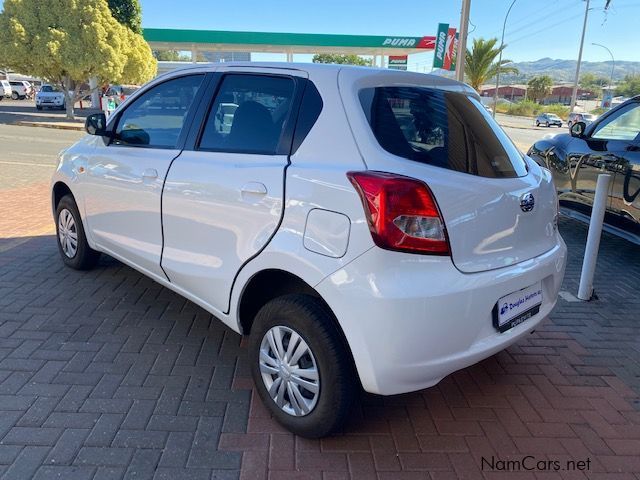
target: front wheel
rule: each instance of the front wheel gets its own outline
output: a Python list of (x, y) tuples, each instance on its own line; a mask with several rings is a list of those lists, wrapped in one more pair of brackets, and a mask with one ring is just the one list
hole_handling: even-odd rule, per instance
[(100, 253), (90, 248), (87, 242), (79, 211), (72, 195), (65, 195), (60, 201), (56, 210), (56, 222), (57, 242), (60, 254), (64, 263), (71, 268), (79, 270), (87, 270), (95, 266), (99, 258)]
[(356, 382), (352, 360), (335, 325), (331, 314), (320, 300), (308, 295), (291, 294), (271, 300), (258, 312), (253, 325), (249, 341), (249, 359), (253, 378), (259, 395), (278, 422), (294, 433), (309, 438), (319, 438), (334, 432), (342, 426), (349, 413), (356, 390)]
[(539, 127), (540, 125), (540, 124), (537, 120), (536, 122), (536, 127)]
[(545, 125), (548, 129), (550, 125), (549, 126), (549, 122), (545, 122), (547, 123)]
[(19, 98), (19, 97), (18, 93), (14, 91), (13, 93), (12, 91), (11, 98), (14, 100), (18, 100)]

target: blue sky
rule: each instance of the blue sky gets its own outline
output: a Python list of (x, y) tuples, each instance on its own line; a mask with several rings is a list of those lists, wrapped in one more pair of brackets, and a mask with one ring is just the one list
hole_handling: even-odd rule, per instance
[[(460, 15), (460, 0), (393, 0), (346, 1), (342, 0), (278, 0), (264, 1), (250, 0), (222, 2), (207, 0), (141, 0), (144, 27), (318, 33), (366, 34), (422, 36), (435, 34), (439, 21), (457, 27)], [(508, 46), (504, 56), (515, 61), (536, 60), (543, 57), (576, 59), (585, 6), (584, 0), (517, 0), (511, 12), (507, 25), (505, 40)], [(640, 0), (614, 0), (607, 14), (603, 14), (604, 0), (592, 0), (583, 60), (609, 60), (609, 54), (600, 47), (592, 46), (591, 42), (601, 43), (609, 47), (617, 60), (640, 60), (640, 37), (635, 29), (640, 18)], [(504, 17), (511, 0), (471, 0), (470, 37), (500, 37)], [(410, 68), (421, 71), (431, 66), (432, 52), (410, 56)], [(278, 55), (262, 55), (260, 59), (279, 59)], [(303, 55), (296, 60), (307, 60)]]
[[(239, 1), (191, 0), (140, 0), (143, 8), (143, 23), (144, 27), (288, 32), (423, 36), (435, 34), (439, 21), (457, 27), (459, 22), (461, 0), (321, 0), (245, 0)], [(543, 57), (566, 59), (576, 59), (585, 5), (584, 0), (517, 0), (508, 20), (505, 38), (505, 57), (515, 61), (536, 60)], [(609, 60), (609, 54), (601, 47), (593, 46), (591, 42), (601, 43), (609, 47), (617, 60), (640, 60), (640, 36), (637, 31), (640, 14), (640, 0), (612, 0), (608, 14), (603, 11), (605, 0), (592, 0), (583, 59), (593, 61)], [(471, 0), (471, 37), (500, 37), (504, 17), (511, 0)], [(433, 53), (424, 53), (410, 56), (409, 69), (421, 71), (430, 69)], [(284, 56), (264, 54), (255, 56), (256, 59), (284, 60)], [(295, 60), (308, 60), (308, 56), (297, 56)]]

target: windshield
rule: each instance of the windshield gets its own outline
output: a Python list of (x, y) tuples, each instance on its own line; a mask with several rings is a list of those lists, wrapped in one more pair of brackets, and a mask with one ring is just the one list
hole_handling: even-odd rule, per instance
[(527, 171), (524, 160), (510, 140), (479, 101), (464, 94), (429, 88), (409, 86), (405, 87), (380, 87), (361, 90), (359, 95), (361, 103), (370, 126), (380, 146), (390, 153), (413, 161), (485, 177), (499, 178), (525, 176)]
[(41, 89), (42, 92), (59, 92), (59, 89), (56, 87), (49, 85), (43, 85)]

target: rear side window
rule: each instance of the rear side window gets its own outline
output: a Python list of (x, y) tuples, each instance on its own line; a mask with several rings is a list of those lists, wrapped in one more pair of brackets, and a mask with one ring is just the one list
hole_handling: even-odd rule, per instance
[(464, 94), (420, 87), (380, 87), (361, 90), (360, 100), (371, 128), (380, 146), (390, 153), (413, 161), (484, 177), (497, 178), (512, 178), (526, 175), (526, 165), (521, 155), (509, 139), (478, 101)]
[(265, 154), (275, 154), (286, 122), (289, 117), (294, 93), (294, 81), (288, 77), (257, 75), (231, 74), (225, 76), (210, 110), (203, 131), (199, 146), (203, 150)]

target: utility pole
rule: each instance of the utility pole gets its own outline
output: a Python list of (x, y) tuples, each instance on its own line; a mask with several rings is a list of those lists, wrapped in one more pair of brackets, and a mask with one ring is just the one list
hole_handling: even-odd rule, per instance
[(570, 112), (574, 111), (576, 105), (578, 86), (582, 55), (587, 23), (589, 7), (590, 0), (586, 0), (586, 5), (583, 26), (576, 69), (576, 72), (574, 82), (570, 107)]
[(497, 103), (499, 92), (499, 88), (500, 72), (502, 64), (502, 55), (504, 47), (504, 38), (507, 20), (510, 12), (514, 5), (517, 0), (513, 0), (508, 9), (504, 19), (502, 33), (499, 55), (497, 72), (496, 73), (496, 85), (494, 93), (494, 103), (492, 113), (494, 119), (497, 108)]
[(471, 0), (462, 0), (461, 19), (459, 29), (459, 33), (458, 50), (456, 56), (456, 80), (464, 83), (464, 74), (466, 51), (469, 17)]
[[(612, 98), (613, 92), (612, 88), (614, 71), (615, 65), (615, 60), (613, 55), (610, 49), (604, 45), (597, 43), (592, 43), (592, 45), (599, 46), (603, 48), (608, 52), (611, 57), (612, 61), (612, 65), (609, 83), (609, 94)], [(604, 103), (604, 98), (603, 100), (603, 105)]]

